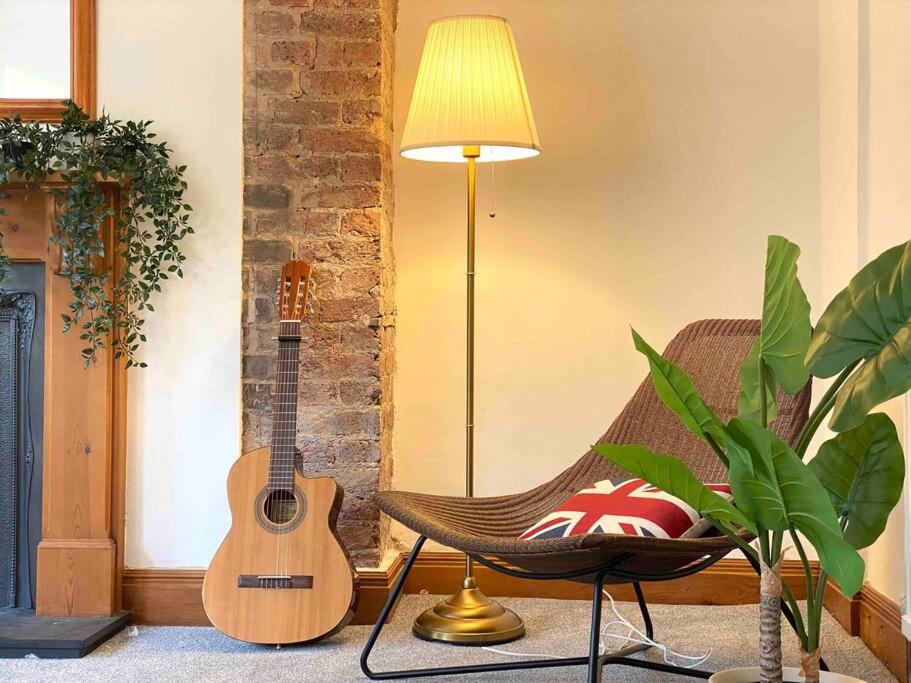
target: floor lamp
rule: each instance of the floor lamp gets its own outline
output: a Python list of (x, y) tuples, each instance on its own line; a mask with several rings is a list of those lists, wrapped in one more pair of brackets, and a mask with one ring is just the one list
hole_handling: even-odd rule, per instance
[[(401, 154), (408, 159), (467, 164), (467, 262), (466, 409), (465, 460), (466, 496), (473, 496), (474, 404), (474, 366), (475, 186), (477, 163), (520, 159), (539, 155), (540, 148), (514, 39), (509, 23), (501, 17), (474, 15), (445, 17), (434, 21), (429, 28), (401, 144)], [(512, 641), (525, 635), (524, 623), (516, 614), (488, 598), (481, 592), (473, 575), (471, 558), (466, 557), (465, 576), (461, 589), (454, 595), (421, 614), (413, 623), (413, 632), (421, 638), (464, 644), (486, 645)]]

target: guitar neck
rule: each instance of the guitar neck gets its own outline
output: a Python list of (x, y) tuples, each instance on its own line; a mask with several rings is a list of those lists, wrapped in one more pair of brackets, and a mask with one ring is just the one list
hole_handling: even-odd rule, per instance
[(278, 355), (276, 365), (276, 379), (273, 397), (273, 421), (271, 453), (268, 481), (269, 488), (275, 490), (294, 490), (294, 466), (296, 447), (300, 330), (301, 324), (300, 320), (284, 320), (280, 322)]

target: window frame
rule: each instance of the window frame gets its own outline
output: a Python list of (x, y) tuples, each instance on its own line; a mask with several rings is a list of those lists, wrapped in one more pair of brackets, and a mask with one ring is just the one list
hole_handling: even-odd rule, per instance
[[(91, 117), (96, 116), (96, 0), (70, 0), (70, 92), (69, 97)], [(64, 109), (62, 101), (54, 99), (30, 99), (0, 98), (0, 117), (11, 117), (18, 114), (25, 120), (31, 120), (47, 122), (60, 122)]]

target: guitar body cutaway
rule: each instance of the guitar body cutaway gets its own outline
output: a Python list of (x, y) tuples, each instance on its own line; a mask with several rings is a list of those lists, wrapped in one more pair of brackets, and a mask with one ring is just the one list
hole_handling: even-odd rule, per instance
[(266, 644), (285, 644), (315, 641), (333, 634), (345, 626), (353, 616), (357, 598), (356, 575), (335, 531), (336, 519), (344, 492), (332, 478), (307, 478), (294, 471), (294, 490), (276, 504), (275, 493), (268, 488), (270, 448), (262, 448), (243, 455), (232, 467), (227, 484), (233, 525), (212, 561), (205, 577), (202, 594), (205, 611), (213, 625), (224, 634), (246, 642)]

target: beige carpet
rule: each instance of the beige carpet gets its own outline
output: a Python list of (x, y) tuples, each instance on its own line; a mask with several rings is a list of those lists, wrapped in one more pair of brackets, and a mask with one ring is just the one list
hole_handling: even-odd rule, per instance
[[(329, 641), (311, 646), (276, 649), (238, 643), (209, 628), (171, 627), (140, 627), (123, 633), (82, 660), (0, 660), (0, 680), (39, 681), (347, 681), (367, 680), (359, 670), (359, 654), (370, 628), (361, 626), (348, 628)], [(657, 637), (676, 650), (690, 655), (712, 648), (713, 654), (702, 668), (712, 670), (752, 664), (756, 647), (756, 607), (752, 605), (731, 607), (656, 606), (652, 610)], [(508, 659), (504, 656), (475, 649), (428, 643), (414, 639), (409, 632), (412, 617), (435, 601), (435, 597), (414, 595), (404, 597), (393, 622), (384, 631), (370, 661), (375, 670), (433, 665), (440, 666)], [(527, 599), (504, 600), (527, 620), (528, 636), (501, 648), (513, 651), (576, 656), (584, 655), (590, 616), (586, 602)], [(824, 626), (826, 656), (832, 669), (876, 683), (896, 681), (858, 639), (849, 637), (827, 614)], [(464, 676), (459, 681), (584, 681), (582, 668), (556, 668), (536, 671)], [(672, 681), (680, 678), (644, 670), (615, 666), (605, 668), (604, 681)], [(785, 663), (797, 664), (797, 643), (786, 628)], [(636, 604), (618, 603), (619, 612), (638, 625)], [(450, 677), (425, 680), (457, 680)], [(653, 650), (648, 657), (660, 658)]]

